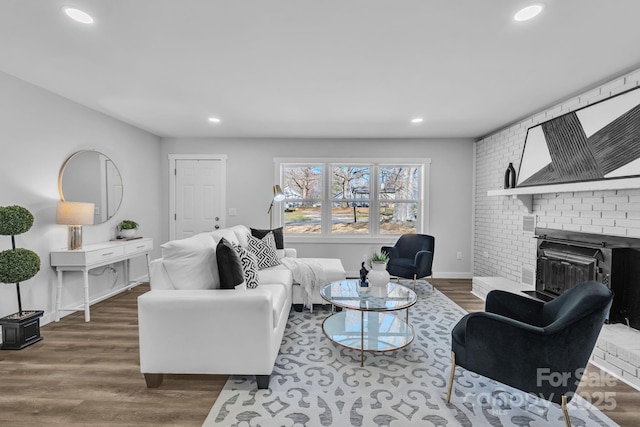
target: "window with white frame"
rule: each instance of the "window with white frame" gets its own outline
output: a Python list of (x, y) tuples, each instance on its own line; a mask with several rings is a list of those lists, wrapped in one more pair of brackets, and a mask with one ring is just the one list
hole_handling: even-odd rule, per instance
[(372, 160), (368, 161), (339, 159), (309, 160), (276, 159), (280, 184), (286, 197), (281, 206), (284, 231), (290, 235), (342, 236), (370, 236), (395, 235), (423, 232), (425, 221), (425, 197), (427, 186), (428, 168), (430, 163), (428, 159)]

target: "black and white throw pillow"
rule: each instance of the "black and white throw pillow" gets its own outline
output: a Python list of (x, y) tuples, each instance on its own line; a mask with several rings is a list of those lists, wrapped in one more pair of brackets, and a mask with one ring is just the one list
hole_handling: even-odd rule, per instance
[(239, 257), (241, 262), (244, 275), (244, 280), (246, 283), (246, 287), (250, 289), (256, 289), (259, 283), (258, 268), (258, 262), (256, 256), (251, 252), (243, 247), (234, 245)]
[(280, 264), (275, 243), (275, 240), (272, 232), (268, 232), (264, 238), (260, 239), (253, 236), (248, 236), (248, 249), (256, 256), (258, 263), (258, 268), (261, 269), (268, 268)]
[(257, 229), (251, 228), (251, 235), (258, 238), (262, 239), (270, 232), (272, 232), (274, 236), (277, 249), (284, 249), (284, 239), (283, 228), (279, 227), (271, 230), (265, 229)]

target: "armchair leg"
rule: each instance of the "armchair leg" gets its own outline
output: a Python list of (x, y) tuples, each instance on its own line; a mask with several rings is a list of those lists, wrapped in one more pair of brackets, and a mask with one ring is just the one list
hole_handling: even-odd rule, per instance
[(450, 400), (451, 396), (454, 377), (456, 364), (455, 363), (455, 354), (453, 351), (451, 354), (452, 363), (450, 376), (448, 390), (446, 398), (446, 403), (450, 403)]
[(566, 427), (571, 427), (571, 425), (567, 407), (567, 399), (565, 395), (562, 395), (562, 401), (561, 405), (564, 416), (565, 422)]
[(413, 277), (414, 291), (416, 290), (416, 284), (417, 278), (415, 273)]

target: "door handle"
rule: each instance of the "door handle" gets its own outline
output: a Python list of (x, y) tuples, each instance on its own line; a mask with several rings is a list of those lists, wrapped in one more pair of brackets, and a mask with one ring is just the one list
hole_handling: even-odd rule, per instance
[(220, 226), (219, 225), (215, 225), (215, 227), (214, 227), (216, 230), (220, 228)]

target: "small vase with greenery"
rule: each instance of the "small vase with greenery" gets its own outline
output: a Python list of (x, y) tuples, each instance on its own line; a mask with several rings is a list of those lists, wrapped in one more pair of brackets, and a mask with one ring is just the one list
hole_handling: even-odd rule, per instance
[(375, 253), (371, 256), (369, 261), (372, 266), (375, 264), (387, 264), (389, 260), (389, 257), (387, 253), (383, 251), (384, 252)]
[(378, 287), (385, 287), (388, 282), (390, 278), (389, 274), (386, 270), (386, 266), (389, 260), (389, 257), (387, 253), (383, 251), (384, 252), (375, 253), (370, 257), (369, 262), (372, 268), (367, 275), (368, 281), (371, 286)]
[(20, 282), (24, 282), (37, 274), (40, 269), (40, 258), (36, 253), (30, 250), (22, 248), (16, 248), (15, 239), (15, 235), (21, 234), (29, 230), (33, 224), (34, 218), (32, 214), (25, 208), (18, 206), (8, 206), (6, 207), (0, 207), (0, 235), (4, 235), (11, 236), (12, 248), (4, 251), (0, 252), (0, 283), (15, 283), (17, 292), (18, 312), (10, 317), (18, 319), (30, 316), (37, 312), (29, 311), (23, 311), (20, 290)]
[(120, 232), (120, 236), (124, 238), (129, 238), (134, 237), (137, 229), (138, 229), (139, 225), (138, 223), (132, 220), (122, 220), (118, 225)]

